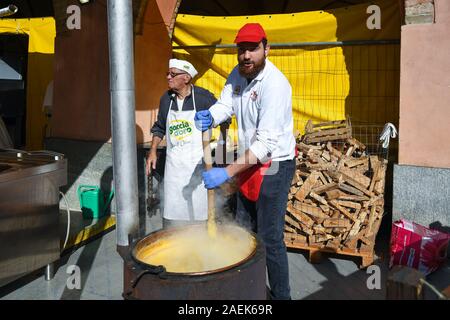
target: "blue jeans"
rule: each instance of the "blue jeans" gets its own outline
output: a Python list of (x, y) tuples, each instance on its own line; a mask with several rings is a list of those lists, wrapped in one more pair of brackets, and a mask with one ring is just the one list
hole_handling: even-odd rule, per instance
[(237, 202), (236, 219), (238, 223), (258, 234), (262, 241), (266, 251), (266, 262), (272, 299), (290, 299), (289, 273), (286, 247), (284, 241), (284, 234), (285, 216), (288, 198), (288, 194), (293, 176), (295, 171), (295, 160), (288, 160), (275, 163), (279, 165), (278, 172), (273, 175), (265, 175), (262, 184), (258, 200), (255, 203), (247, 199), (239, 192), (237, 196)]

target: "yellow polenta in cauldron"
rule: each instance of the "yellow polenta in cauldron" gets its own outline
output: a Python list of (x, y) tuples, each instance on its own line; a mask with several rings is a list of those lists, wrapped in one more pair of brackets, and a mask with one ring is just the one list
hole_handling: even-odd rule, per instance
[(255, 251), (256, 243), (256, 239), (248, 232), (244, 229), (240, 227), (232, 225), (218, 225), (217, 232), (214, 237), (209, 236), (206, 226), (193, 226), (170, 230), (161, 237), (139, 249), (136, 254), (136, 258), (145, 263), (152, 265), (163, 265), (167, 272), (180, 273), (194, 273), (211, 271), (228, 267), (238, 263), (247, 258)]

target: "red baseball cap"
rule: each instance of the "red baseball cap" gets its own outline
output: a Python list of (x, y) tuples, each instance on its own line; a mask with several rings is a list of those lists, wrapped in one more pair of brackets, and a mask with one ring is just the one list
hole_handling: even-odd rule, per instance
[(263, 38), (267, 39), (266, 34), (262, 26), (258, 23), (247, 23), (239, 30), (234, 41), (234, 43), (246, 42), (252, 42), (259, 43)]

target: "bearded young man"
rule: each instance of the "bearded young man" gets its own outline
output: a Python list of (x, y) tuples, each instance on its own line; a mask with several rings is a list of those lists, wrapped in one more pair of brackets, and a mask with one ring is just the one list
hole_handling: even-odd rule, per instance
[(214, 168), (202, 174), (206, 188), (213, 189), (235, 176), (240, 187), (237, 196), (237, 204), (236, 219), (241, 225), (252, 228), (261, 238), (266, 250), (266, 262), (272, 299), (290, 299), (289, 273), (286, 248), (284, 242), (284, 231), (285, 215), (289, 189), (295, 170), (295, 139), (293, 133), (292, 100), (292, 89), (286, 77), (267, 58), (270, 49), (264, 29), (257, 23), (250, 23), (243, 26), (237, 34), (235, 41), (238, 48), (238, 63), (229, 76), (218, 101), (208, 110), (197, 112), (195, 117), (196, 125), (203, 131), (218, 125), (235, 115), (238, 126), (239, 156), (236, 161), (224, 168)]

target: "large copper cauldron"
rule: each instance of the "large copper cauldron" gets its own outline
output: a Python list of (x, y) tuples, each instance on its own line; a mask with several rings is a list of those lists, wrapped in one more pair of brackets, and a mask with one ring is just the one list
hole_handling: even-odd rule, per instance
[(255, 234), (235, 225), (219, 224), (216, 237), (210, 238), (205, 225), (195, 225), (158, 231), (151, 233), (142, 239), (136, 242), (131, 251), (129, 260), (125, 261), (124, 294), (125, 299), (179, 299), (183, 300), (196, 299), (266, 299), (266, 287), (265, 254), (263, 246)]

